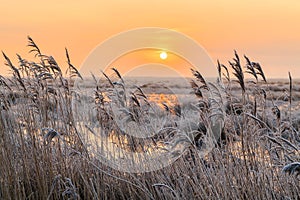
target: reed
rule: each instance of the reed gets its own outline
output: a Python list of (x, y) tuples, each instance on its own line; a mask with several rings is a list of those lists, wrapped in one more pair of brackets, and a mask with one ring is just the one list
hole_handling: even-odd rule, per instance
[[(0, 161), (0, 199), (7, 199), (298, 199), (300, 190), (298, 177), (299, 171), (299, 128), (296, 124), (298, 113), (292, 106), (293, 100), (298, 94), (290, 74), (288, 83), (282, 85), (289, 90), (289, 101), (280, 101), (278, 92), (284, 93), (278, 86), (268, 82), (260, 64), (253, 62), (245, 55), (245, 65), (236, 52), (233, 61), (228, 62), (233, 70), (233, 77), (225, 65), (218, 62), (217, 67), (220, 84), (208, 83), (199, 71), (191, 70), (196, 79), (191, 80), (191, 90), (196, 95), (188, 102), (165, 102), (160, 103), (151, 101), (143, 86), (138, 86), (131, 92), (126, 81), (116, 68), (112, 69), (113, 77), (108, 76), (105, 71), (99, 77), (93, 75), (92, 89), (82, 88), (88, 92), (84, 95), (74, 84), (75, 80), (85, 83), (85, 79), (71, 62), (68, 50), (66, 49), (67, 70), (65, 74), (53, 57), (44, 54), (32, 38), (28, 37), (30, 51), (35, 56), (33, 61), (27, 60), (18, 55), (18, 66), (14, 64), (6, 54), (2, 52), (6, 65), (11, 73), (10, 77), (0, 76)], [(133, 153), (146, 153), (164, 150), (171, 151), (179, 145), (187, 145), (181, 156), (169, 165), (155, 171), (132, 173), (123, 172), (107, 166), (92, 153), (86, 142), (87, 136), (93, 137), (100, 133), (105, 138), (97, 143), (99, 149), (112, 142), (125, 152), (124, 159), (130, 159)], [(155, 135), (144, 138), (138, 138), (128, 134), (124, 128), (130, 124), (145, 131), (157, 131)], [(214, 142), (207, 153), (203, 153), (206, 135), (214, 135)], [(118, 106), (121, 118), (114, 114), (113, 105)], [(254, 81), (245, 81), (245, 73), (251, 74)], [(111, 155), (118, 156), (120, 152), (116, 150)], [(271, 87), (276, 88), (280, 91), (274, 91)], [(117, 124), (118, 120), (125, 126)], [(179, 153), (174, 151), (170, 156)], [(266, 91), (273, 94), (268, 96)], [(250, 84), (255, 84), (255, 89)]]

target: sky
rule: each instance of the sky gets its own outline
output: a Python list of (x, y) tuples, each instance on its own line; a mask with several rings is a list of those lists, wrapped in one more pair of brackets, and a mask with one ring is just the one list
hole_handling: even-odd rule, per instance
[[(300, 78), (300, 0), (275, 1), (267, 0), (263, 1), (259, 0), (246, 1), (230, 0), (215, 0), (211, 1), (195, 0), (154, 0), (150, 1), (130, 0), (114, 0), (110, 1), (94, 0), (81, 1), (77, 0), (67, 0), (61, 1), (55, 0), (47, 2), (34, 0), (18, 1), (1, 0), (0, 15), (0, 50), (4, 51), (16, 64), (16, 52), (25, 58), (34, 59), (33, 55), (28, 54), (29, 50), (27, 46), (27, 35), (31, 36), (45, 54), (53, 56), (62, 67), (66, 66), (65, 47), (69, 50), (72, 63), (80, 68), (94, 49), (103, 42), (116, 34), (133, 29), (145, 27), (160, 27), (177, 31), (191, 38), (204, 48), (214, 64), (219, 60), (226, 65), (233, 58), (235, 49), (242, 57), (245, 53), (251, 60), (259, 62), (262, 66), (268, 78), (287, 78), (289, 70), (294, 78)], [(129, 64), (127, 59), (123, 59), (127, 55), (134, 60), (133, 56), (144, 56), (146, 52), (152, 55), (151, 51), (145, 49), (145, 53), (129, 53), (119, 57), (123, 62), (116, 60), (112, 62), (133, 69), (135, 64), (145, 66), (146, 62), (162, 62), (158, 56), (150, 61), (145, 58), (145, 62)], [(165, 65), (172, 63), (174, 68), (185, 62), (171, 55), (165, 61)], [(140, 69), (135, 75), (161, 75), (160, 71), (151, 72)], [(0, 73), (7, 73), (8, 69), (4, 64), (3, 57), (0, 66)], [(207, 71), (205, 67), (201, 66), (200, 70)], [(179, 61), (174, 64), (174, 60)], [(188, 72), (179, 72), (184, 74)]]

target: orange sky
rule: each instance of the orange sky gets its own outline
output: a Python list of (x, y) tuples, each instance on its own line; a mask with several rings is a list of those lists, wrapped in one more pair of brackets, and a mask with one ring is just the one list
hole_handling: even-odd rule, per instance
[(194, 67), (188, 62), (179, 56), (173, 53), (168, 52), (166, 60), (161, 59), (160, 56), (161, 51), (154, 49), (145, 49), (141, 50), (133, 51), (124, 55), (117, 59), (109, 65), (108, 65), (107, 69), (105, 73), (109, 74), (113, 71), (109, 69), (113, 67), (118, 69), (120, 73), (125, 75), (132, 76), (143, 76), (147, 77), (150, 74), (154, 74), (158, 77), (163, 77), (166, 73), (170, 77), (177, 77), (181, 75), (186, 77), (191, 74), (190, 68)]
[[(218, 58), (227, 65), (227, 60), (231, 59), (235, 48), (241, 55), (246, 54), (252, 59), (260, 62), (264, 69), (267, 77), (287, 78), (287, 72), (291, 71), (293, 77), (300, 77), (300, 0), (273, 1), (267, 0), (263, 1), (255, 0), (250, 1), (226, 0), (205, 1), (199, 0), (154, 0), (150, 1), (130, 0), (103, 1), (97, 0), (87, 1), (71, 0), (44, 2), (35, 0), (19, 1), (1, 1), (0, 14), (0, 47), (9, 57), (14, 58), (16, 52), (27, 58), (32, 58), (28, 53), (27, 41), (26, 36), (30, 35), (38, 44), (43, 52), (54, 56), (61, 65), (65, 65), (64, 48), (68, 48), (74, 66), (80, 66), (91, 51), (102, 42), (111, 36), (120, 32), (140, 27), (156, 27), (169, 28), (183, 33), (194, 39), (205, 48), (215, 63)], [(1, 67), (0, 72), (7, 71), (7, 67)]]

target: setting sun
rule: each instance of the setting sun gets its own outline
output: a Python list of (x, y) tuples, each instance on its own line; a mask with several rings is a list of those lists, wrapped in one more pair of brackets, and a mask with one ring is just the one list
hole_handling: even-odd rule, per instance
[(167, 53), (163, 51), (163, 52), (160, 53), (160, 57), (163, 61), (164, 60), (168, 57)]

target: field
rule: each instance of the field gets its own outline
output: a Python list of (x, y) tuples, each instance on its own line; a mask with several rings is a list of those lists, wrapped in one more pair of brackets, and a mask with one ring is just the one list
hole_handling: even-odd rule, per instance
[(67, 51), (68, 71), (64, 73), (53, 57), (42, 54), (37, 45), (29, 37), (29, 45), (36, 57), (36, 61), (28, 61), (20, 57), (18, 67), (3, 53), (6, 64), (12, 73), (10, 77), (0, 76), (0, 162), (0, 199), (7, 199), (299, 199), (300, 189), (298, 175), (300, 171), (299, 154), (299, 123), (300, 89), (299, 82), (287, 73), (287, 79), (279, 80), (268, 80), (259, 64), (235, 53), (234, 58), (227, 66), (218, 63), (216, 69), (220, 76), (209, 81), (194, 69), (190, 71), (194, 78), (168, 79), (125, 78), (115, 69), (83, 79), (77, 69), (72, 65)]

